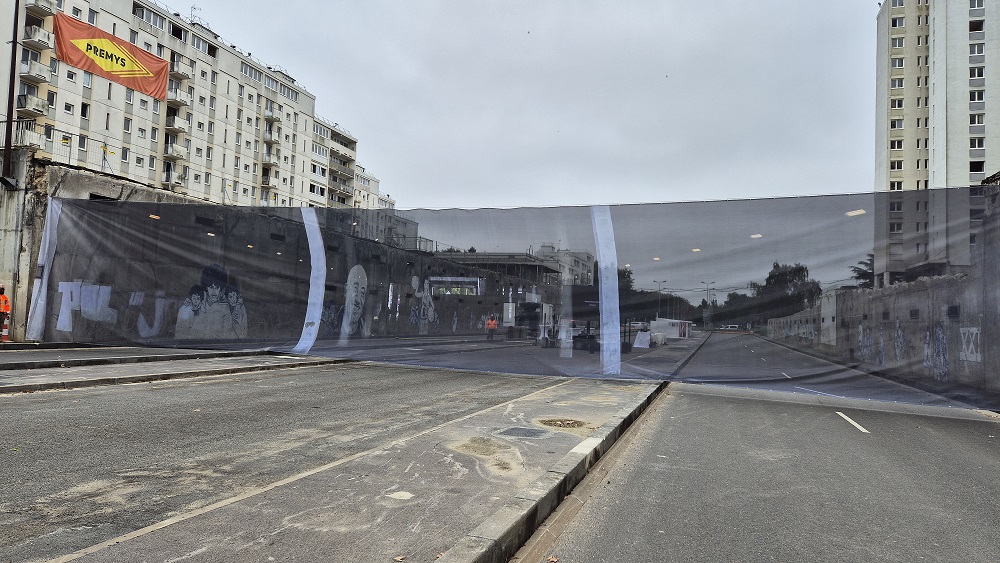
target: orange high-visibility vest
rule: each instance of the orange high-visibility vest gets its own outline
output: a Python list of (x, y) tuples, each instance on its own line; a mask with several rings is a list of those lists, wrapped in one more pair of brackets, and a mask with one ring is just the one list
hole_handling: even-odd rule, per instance
[(10, 303), (9, 298), (5, 295), (0, 295), (0, 313), (10, 313)]

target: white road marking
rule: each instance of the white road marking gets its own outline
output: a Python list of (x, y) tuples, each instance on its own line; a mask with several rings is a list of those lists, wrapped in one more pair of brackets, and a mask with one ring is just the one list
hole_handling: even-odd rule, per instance
[(791, 376), (790, 376), (786, 373), (782, 372), (783, 373), (781, 374), (787, 378), (792, 379)]
[(800, 389), (811, 392), (823, 395), (840, 398), (846, 398), (846, 397), (827, 393), (810, 389), (802, 387), (795, 387), (796, 389)]
[(406, 350), (413, 351), (423, 351), (423, 349), (421, 348), (406, 348)]
[(837, 414), (854, 426), (859, 430), (864, 433), (870, 433), (870, 432), (842, 412), (836, 411)]
[(766, 362), (767, 361), (766, 358), (761, 358), (761, 360)]

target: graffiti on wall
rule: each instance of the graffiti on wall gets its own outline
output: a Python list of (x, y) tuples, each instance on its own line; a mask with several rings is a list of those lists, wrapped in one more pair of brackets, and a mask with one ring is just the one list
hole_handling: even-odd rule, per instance
[(437, 325), (440, 320), (435, 308), (429, 280), (424, 279), (422, 285), (419, 277), (413, 276), (411, 282), (414, 297), (418, 298), (418, 303), (411, 307), (410, 319), (410, 323), (418, 328), (418, 335), (427, 335), (431, 325)]
[(112, 291), (112, 286), (84, 283), (80, 280), (69, 282), (60, 282), (57, 287), (62, 297), (56, 326), (56, 330), (66, 332), (72, 332), (74, 328), (74, 312), (79, 312), (82, 317), (88, 320), (114, 325), (118, 318), (118, 311), (109, 307)]
[(371, 333), (370, 323), (364, 314), (368, 288), (368, 277), (364, 268), (360, 264), (352, 267), (348, 275), (345, 294), (345, 303), (342, 312), (342, 319), (340, 325), (340, 342), (345, 343), (351, 335), (367, 336)]
[(962, 348), (959, 359), (962, 361), (977, 362), (982, 362), (982, 355), (980, 345), (980, 337), (981, 327), (961, 327)]
[(943, 324), (939, 322), (927, 329), (925, 337), (924, 352), (924, 368), (933, 375), (936, 380), (943, 381), (948, 381), (949, 376), (948, 350), (945, 330)]
[(897, 363), (902, 363), (906, 361), (908, 353), (908, 348), (909, 346), (906, 333), (901, 321), (898, 318), (895, 322), (895, 330), (894, 345)]

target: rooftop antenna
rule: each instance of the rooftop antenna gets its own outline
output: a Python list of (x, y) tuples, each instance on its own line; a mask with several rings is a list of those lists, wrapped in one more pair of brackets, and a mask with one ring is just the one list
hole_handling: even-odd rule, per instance
[(201, 8), (197, 7), (196, 5), (192, 5), (190, 11), (190, 17), (193, 22), (195, 19), (195, 12), (197, 11), (201, 11)]

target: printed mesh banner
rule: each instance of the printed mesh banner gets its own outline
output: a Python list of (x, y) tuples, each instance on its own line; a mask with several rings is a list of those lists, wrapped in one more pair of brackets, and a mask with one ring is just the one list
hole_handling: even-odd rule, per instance
[(243, 349), (262, 348), (342, 358), (515, 374), (686, 381), (930, 404), (970, 403), (989, 407), (1000, 389), (1000, 318), (987, 312), (1000, 310), (1000, 214), (995, 214), (996, 187), (834, 196), (586, 207), (372, 211), (356, 209), (261, 208), (52, 199), (29, 312), (28, 338), (40, 341)]
[(158, 99), (165, 99), (169, 68), (168, 62), (126, 41), (58, 11), (54, 19), (57, 55), (60, 60), (70, 65), (103, 77)]

